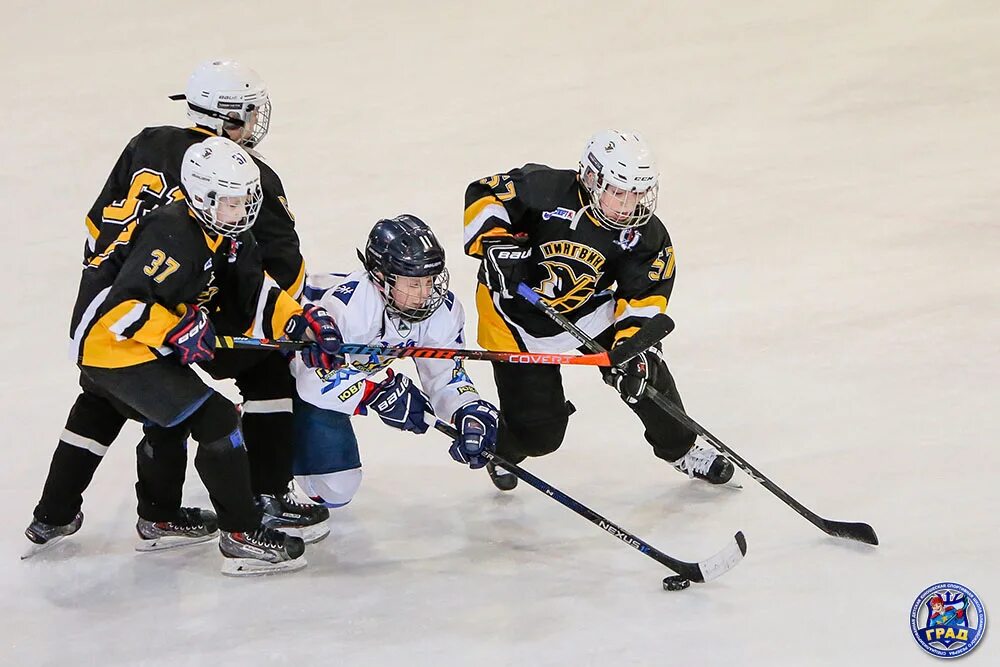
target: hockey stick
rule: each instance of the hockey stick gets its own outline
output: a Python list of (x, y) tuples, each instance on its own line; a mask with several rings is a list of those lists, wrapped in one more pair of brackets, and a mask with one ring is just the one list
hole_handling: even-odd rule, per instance
[[(583, 355), (492, 351), (429, 347), (392, 347), (347, 343), (343, 344), (340, 350), (342, 354), (373, 355), (384, 358), (403, 358), (408, 357), (437, 359), (480, 360), (522, 364), (577, 365), (608, 367), (623, 363), (653, 345), (673, 328), (673, 322), (668, 320), (658, 329), (647, 333), (644, 337), (633, 342), (629, 341), (619, 346), (611, 353), (605, 352)], [(309, 346), (311, 342), (301, 341), (261, 339), (237, 336), (216, 336), (216, 348), (296, 351)]]
[[(745, 537), (742, 532), (737, 532), (732, 543), (710, 558), (695, 563), (678, 560), (662, 552), (529, 472), (493, 453), (485, 452), (484, 455), (487, 459), (596, 525), (628, 545), (660, 563), (687, 580), (702, 583), (716, 579), (737, 565), (745, 556), (747, 548)], [(460, 436), (455, 427), (438, 419), (434, 425), (436, 429), (454, 439)]]
[[(702, 437), (734, 464), (807, 520), (828, 535), (853, 540), (872, 545), (878, 545), (878, 538), (872, 527), (867, 523), (835, 521), (823, 518), (811, 511), (770, 480), (726, 445), (652, 387), (647, 386), (646, 395), (671, 416), (682, 424)], [(607, 351), (584, 332), (542, 300), (540, 296), (522, 282), (518, 287), (518, 294), (537, 308), (575, 337), (589, 349), (596, 353)]]

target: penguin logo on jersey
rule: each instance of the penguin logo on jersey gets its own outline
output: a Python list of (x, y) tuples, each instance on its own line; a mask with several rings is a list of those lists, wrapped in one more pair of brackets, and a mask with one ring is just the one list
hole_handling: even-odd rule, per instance
[(566, 263), (546, 261), (541, 264), (548, 274), (540, 285), (540, 291), (544, 296), (547, 303), (561, 313), (567, 313), (583, 305), (595, 292), (595, 287), (598, 279), (596, 275), (588, 272), (578, 273)]
[(606, 259), (603, 254), (588, 245), (568, 240), (557, 240), (542, 244), (539, 249), (544, 258), (540, 265), (548, 275), (540, 284), (540, 291), (546, 298), (546, 302), (563, 314), (580, 307), (593, 296)]

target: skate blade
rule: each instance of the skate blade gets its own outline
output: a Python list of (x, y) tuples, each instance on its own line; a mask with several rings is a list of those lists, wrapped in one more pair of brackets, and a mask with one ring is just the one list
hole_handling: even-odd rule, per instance
[(167, 536), (155, 538), (151, 540), (140, 539), (135, 545), (135, 551), (144, 553), (167, 550), (205, 543), (216, 539), (219, 535), (218, 531), (211, 534), (197, 537)]
[(20, 560), (25, 560), (51, 549), (68, 536), (69, 535), (60, 535), (52, 538), (43, 544), (38, 544), (32, 543), (28, 549), (20, 556)]
[(256, 559), (248, 558), (225, 558), (221, 570), (222, 575), (237, 577), (252, 576), (263, 576), (295, 571), (304, 568), (307, 564), (305, 556), (300, 556), (299, 558), (278, 563), (270, 563)]
[(305, 544), (313, 544), (322, 540), (330, 534), (330, 528), (327, 520), (310, 526), (296, 527), (281, 527), (275, 526), (276, 529), (288, 535), (302, 539)]

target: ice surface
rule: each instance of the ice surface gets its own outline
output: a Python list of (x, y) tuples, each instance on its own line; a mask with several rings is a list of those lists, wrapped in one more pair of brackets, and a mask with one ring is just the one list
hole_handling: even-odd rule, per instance
[[(1000, 333), (1000, 178), (1000, 6), (990, 1), (562, 2), (146, 3), (36, 3), (7, 0), (0, 35), (4, 112), (0, 187), (6, 215), (0, 387), (6, 452), (0, 474), (0, 663), (14, 665), (455, 665), (932, 665), (909, 636), (908, 609), (921, 589), (942, 579), (963, 582), (1000, 611), (998, 510)], [(183, 107), (168, 100), (198, 61), (218, 54), (242, 59), (267, 78), (274, 105), (272, 131), (262, 148), (284, 180), (312, 269), (345, 270), (373, 220), (408, 210), (431, 222), (447, 247), (455, 290), (471, 311), (475, 263), (461, 256), (461, 197), (468, 181), (531, 161), (573, 167), (588, 135), (606, 125), (640, 129), (654, 143), (662, 165), (661, 212), (675, 243), (679, 272), (670, 311), (678, 323), (665, 352), (691, 414), (801, 501), (827, 518), (870, 521), (883, 542), (876, 550), (826, 537), (750, 480), (738, 493), (692, 484), (651, 457), (637, 421), (589, 369), (564, 371), (577, 412), (559, 454), (525, 466), (666, 552), (692, 561), (715, 552), (737, 528), (746, 531), (750, 554), (738, 568), (718, 581), (674, 594), (660, 589), (666, 571), (527, 486), (501, 497), (485, 479), (452, 463), (440, 436), (411, 437), (359, 419), (367, 479), (353, 505), (335, 513), (332, 537), (308, 551), (309, 567), (301, 573), (261, 580), (224, 579), (214, 545), (161, 555), (133, 553), (134, 426), (113, 447), (87, 495), (82, 532), (42, 557), (19, 563), (25, 528), (75, 391), (75, 369), (64, 355), (68, 319), (76, 290), (84, 216), (123, 146), (142, 126), (183, 122)], [(998, 664), (997, 638), (989, 637), (962, 664)], [(493, 396), (489, 366), (472, 363), (469, 372)], [(206, 494), (192, 473), (186, 500), (206, 503)]]

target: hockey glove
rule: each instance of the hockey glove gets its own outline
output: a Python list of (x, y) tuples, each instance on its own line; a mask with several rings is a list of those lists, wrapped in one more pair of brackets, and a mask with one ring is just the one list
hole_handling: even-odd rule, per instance
[(179, 321), (166, 335), (164, 341), (178, 356), (178, 361), (185, 365), (209, 361), (214, 357), (215, 339), (215, 334), (213, 326), (205, 310), (195, 305), (181, 305), (183, 312)]
[(659, 346), (654, 346), (618, 366), (612, 367), (610, 375), (610, 384), (616, 388), (624, 401), (633, 406), (644, 397), (647, 386), (656, 386), (661, 366), (663, 362), (659, 355)]
[(424, 413), (433, 412), (428, 398), (406, 375), (395, 373), (389, 368), (387, 379), (381, 383), (370, 385), (370, 389), (358, 407), (356, 414), (366, 415), (369, 409), (378, 414), (382, 421), (391, 427), (420, 434), (425, 433), (429, 427)]
[(490, 403), (480, 400), (461, 406), (452, 419), (460, 434), (454, 441), (448, 452), (456, 462), (467, 464), (472, 469), (480, 468), (486, 465), (488, 458), (484, 456), (485, 452), (493, 453), (496, 448), (498, 410)]
[(321, 368), (325, 370), (332, 370), (343, 366), (345, 359), (339, 352), (343, 339), (335, 322), (325, 309), (312, 303), (303, 307), (302, 313), (290, 317), (284, 331), (289, 339), (303, 341), (313, 341), (317, 344), (302, 351), (301, 356), (303, 363), (310, 368)]
[(483, 241), (484, 254), (480, 272), (480, 279), (490, 291), (505, 299), (513, 299), (516, 295), (517, 285), (531, 277), (533, 267), (532, 258), (532, 248), (525, 243), (519, 243), (511, 237), (499, 237), (494, 240)]

